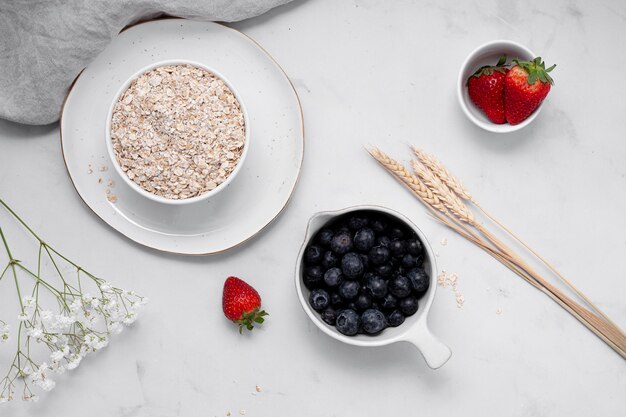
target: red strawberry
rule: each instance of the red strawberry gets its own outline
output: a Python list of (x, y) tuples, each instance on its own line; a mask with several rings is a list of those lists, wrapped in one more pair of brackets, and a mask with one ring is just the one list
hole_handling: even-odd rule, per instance
[(239, 330), (241, 334), (244, 327), (249, 330), (253, 329), (254, 323), (261, 324), (264, 322), (264, 316), (269, 314), (260, 309), (261, 305), (261, 299), (257, 291), (244, 281), (236, 277), (231, 277), (227, 278), (224, 284), (222, 301), (223, 311), (226, 317), (239, 325)]
[(514, 65), (507, 74), (505, 80), (505, 101), (506, 119), (512, 125), (518, 124), (530, 116), (530, 115), (541, 103), (544, 100), (554, 83), (552, 79), (548, 73), (556, 67), (555, 64), (546, 70), (545, 63), (538, 57), (531, 61), (527, 61), (513, 60)]
[(469, 96), (476, 106), (480, 108), (493, 123), (502, 124), (506, 122), (505, 116), (504, 95), (504, 82), (505, 76), (508, 70), (504, 67), (506, 60), (506, 55), (502, 55), (495, 66), (484, 66), (478, 69), (467, 81)]

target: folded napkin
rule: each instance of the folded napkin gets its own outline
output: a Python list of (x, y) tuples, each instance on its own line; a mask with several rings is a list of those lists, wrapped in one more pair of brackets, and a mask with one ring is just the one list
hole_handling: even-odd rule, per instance
[(163, 15), (167, 15), (207, 21), (235, 21), (259, 15), (276, 6), (286, 3), (291, 0), (89, 0), (1, 0), (0, 8), (0, 118), (26, 124), (47, 124), (58, 121), (63, 100), (73, 80), (107, 45), (124, 27), (135, 22)]

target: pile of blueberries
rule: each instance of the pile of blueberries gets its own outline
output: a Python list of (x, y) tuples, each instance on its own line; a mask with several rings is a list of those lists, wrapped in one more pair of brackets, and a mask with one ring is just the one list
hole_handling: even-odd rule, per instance
[(324, 322), (335, 327), (343, 334), (351, 336), (358, 334), (377, 334), (389, 326), (394, 327), (401, 325), (407, 317), (415, 314), (418, 309), (418, 301), (426, 292), (429, 286), (429, 278), (423, 267), (424, 255), (422, 243), (414, 231), (403, 222), (386, 214), (374, 211), (361, 210), (348, 213), (333, 220), (318, 232), (307, 247), (304, 254), (303, 282), (310, 291), (309, 303), (313, 309), (319, 312)]

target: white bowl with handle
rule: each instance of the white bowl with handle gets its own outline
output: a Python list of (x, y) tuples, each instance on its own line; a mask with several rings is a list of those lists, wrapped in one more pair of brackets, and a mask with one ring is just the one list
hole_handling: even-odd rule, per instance
[[(427, 322), (427, 316), (435, 296), (437, 275), (437, 269), (433, 252), (429, 243), (422, 231), (403, 215), (393, 210), (384, 207), (367, 205), (346, 208), (341, 210), (321, 212), (314, 214), (309, 221), (304, 241), (297, 258), (295, 277), (296, 291), (303, 309), (308, 316), (319, 329), (331, 337), (342, 342), (356, 346), (371, 347), (382, 346), (398, 342), (407, 342), (415, 346), (421, 353), (430, 368), (436, 369), (445, 364), (451, 355), (451, 350), (430, 332)], [(403, 324), (397, 327), (389, 327), (376, 335), (368, 335), (360, 334), (353, 336), (347, 336), (340, 333), (336, 328), (325, 323), (317, 312), (308, 303), (310, 292), (303, 282), (303, 259), (305, 251), (310, 242), (317, 232), (337, 217), (355, 211), (364, 210), (375, 212), (395, 219), (405, 224), (415, 231), (424, 248), (424, 267), (430, 279), (430, 284), (428, 290), (419, 300), (419, 309), (414, 315), (407, 317)]]

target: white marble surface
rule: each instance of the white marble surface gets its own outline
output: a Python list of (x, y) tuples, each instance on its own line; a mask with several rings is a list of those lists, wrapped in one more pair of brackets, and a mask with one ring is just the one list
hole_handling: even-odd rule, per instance
[[(624, 416), (626, 384), (626, 363), (562, 309), (500, 265), (427, 217), (419, 205), (371, 161), (361, 147), (374, 142), (399, 155), (407, 142), (416, 142), (441, 157), (467, 184), (479, 200), (550, 259), (617, 322), (626, 326), (626, 215), (626, 143), (623, 132), (626, 55), (626, 4), (622, 1), (441, 2), (308, 0), (287, 6), (259, 18), (233, 25), (258, 41), (283, 65), (299, 92), (305, 114), (306, 155), (300, 184), (289, 207), (270, 229), (240, 249), (219, 256), (194, 258), (164, 255), (131, 243), (98, 220), (79, 199), (67, 176), (60, 152), (57, 126), (26, 127), (0, 121), (0, 194), (50, 241), (98, 274), (150, 296), (152, 302), (136, 326), (71, 374), (60, 379), (56, 389), (34, 406), (17, 401), (0, 409), (0, 417), (109, 416), (113, 417), (234, 416), (244, 411), (247, 416), (490, 415), (525, 416)], [(430, 371), (413, 347), (403, 344), (368, 350), (343, 345), (320, 333), (305, 317), (294, 294), (293, 267), (306, 222), (313, 212), (358, 203), (383, 203), (412, 217), (429, 236), (440, 256), (439, 267), (459, 273), (459, 288), (467, 300), (459, 310), (449, 289), (438, 289), (429, 325), (454, 351), (452, 359), (439, 371)], [(534, 125), (508, 136), (492, 135), (473, 126), (461, 113), (453, 90), (461, 61), (477, 45), (496, 38), (512, 38), (541, 53), (549, 63), (558, 63), (554, 75), (557, 84)], [(266, 326), (243, 338), (221, 315), (221, 285), (230, 274), (242, 276), (258, 288), (271, 315)], [(444, 247), (438, 243), (444, 236), (450, 242)], [(3, 364), (9, 354), (0, 350)], [(11, 296), (2, 286), (2, 298)]]

